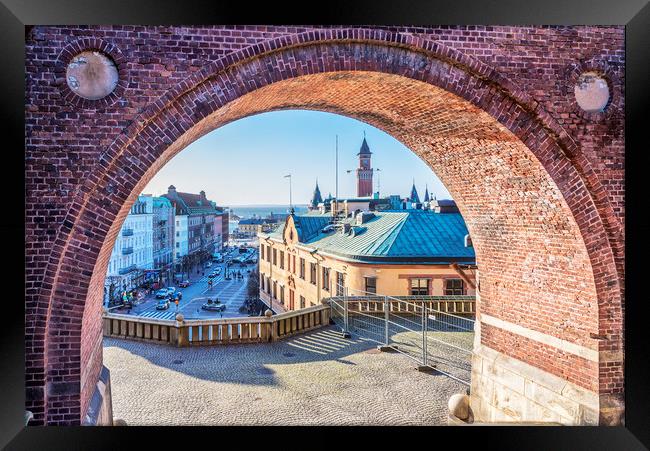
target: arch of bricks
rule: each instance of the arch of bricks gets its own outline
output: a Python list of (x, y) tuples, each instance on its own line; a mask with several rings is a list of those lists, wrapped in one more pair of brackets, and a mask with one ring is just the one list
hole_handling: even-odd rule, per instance
[[(103, 279), (116, 235), (138, 193), (165, 163), (198, 137), (238, 118), (265, 111), (301, 108), (334, 112), (363, 120), (398, 138), (432, 167), (457, 201), (473, 237), (480, 274), (480, 299), (472, 381), (472, 408), (478, 419), (558, 421), (571, 424), (617, 424), (623, 419), (623, 221), (623, 29), (619, 27), (441, 27), (437, 28), (173, 27), (34, 27), (28, 32), (26, 59), (26, 153), (27, 207), (26, 368), (27, 406), (40, 424), (78, 424), (84, 417), (102, 369), (101, 315)], [(72, 50), (98, 49), (119, 56), (120, 94), (109, 102), (74, 102), (59, 69)], [(591, 115), (580, 112), (571, 94), (578, 69), (601, 71), (609, 80), (613, 98), (607, 114)]]

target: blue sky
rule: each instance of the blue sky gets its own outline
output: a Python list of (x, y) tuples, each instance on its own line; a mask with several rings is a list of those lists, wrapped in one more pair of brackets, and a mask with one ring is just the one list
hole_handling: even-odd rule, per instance
[(283, 175), (292, 174), (293, 204), (306, 204), (311, 198), (317, 178), (323, 198), (330, 192), (335, 195), (335, 135), (339, 135), (339, 196), (356, 196), (356, 176), (345, 171), (358, 168), (358, 152), (365, 132), (372, 153), (372, 166), (381, 170), (373, 176), (375, 192), (379, 177), (381, 197), (396, 193), (403, 197), (409, 195), (413, 177), (421, 199), (427, 184), (430, 192), (440, 198), (451, 198), (446, 189), (425, 163), (401, 143), (382, 131), (358, 120), (334, 114), (314, 111), (293, 110), (271, 112), (247, 117), (217, 129), (191, 144), (178, 154), (150, 181), (143, 192), (156, 195), (165, 194), (170, 183), (175, 185), (178, 191), (196, 193), (204, 189), (208, 198), (224, 206), (260, 204), (289, 204), (289, 182)]

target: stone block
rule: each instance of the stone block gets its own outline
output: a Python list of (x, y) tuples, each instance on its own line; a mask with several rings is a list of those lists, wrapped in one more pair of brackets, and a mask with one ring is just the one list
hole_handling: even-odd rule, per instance
[(488, 377), (500, 384), (520, 394), (524, 395), (524, 384), (525, 380), (523, 376), (517, 374), (504, 368), (499, 365), (500, 361), (498, 359), (493, 362), (483, 362), (484, 376)]
[(522, 414), (525, 408), (527, 401), (524, 396), (519, 394), (505, 386), (496, 384), (494, 386), (494, 399), (493, 404), (497, 411), (501, 412), (505, 416), (514, 421), (519, 421), (523, 419)]
[(579, 403), (564, 397), (532, 381), (526, 381), (525, 390), (525, 396), (553, 412), (557, 413), (572, 424), (581, 424), (580, 411), (580, 407)]

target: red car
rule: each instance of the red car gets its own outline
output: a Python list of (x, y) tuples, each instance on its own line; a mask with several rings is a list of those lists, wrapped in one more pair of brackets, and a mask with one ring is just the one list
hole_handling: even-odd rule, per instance
[(179, 287), (184, 288), (188, 287), (190, 284), (189, 280), (186, 280), (179, 283)]

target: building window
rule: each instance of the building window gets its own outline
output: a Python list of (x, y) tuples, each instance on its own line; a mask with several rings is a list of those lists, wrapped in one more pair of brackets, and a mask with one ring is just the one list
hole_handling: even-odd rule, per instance
[(410, 279), (410, 295), (416, 296), (419, 295), (429, 295), (429, 285), (430, 279)]
[(267, 247), (266, 258), (269, 263), (271, 262), (271, 249), (270, 245), (268, 246)]
[(260, 285), (261, 291), (264, 291), (264, 281), (265, 283), (264, 277), (261, 273), (260, 275), (260, 283), (259, 281)]
[(300, 258), (300, 272), (299, 274), (300, 278), (304, 280), (305, 278), (305, 260), (304, 258)]
[(318, 282), (316, 281), (317, 277), (316, 264), (312, 263), (310, 263), (310, 282), (315, 285)]
[(280, 251), (280, 268), (283, 269), (284, 269), (284, 252), (282, 251)]
[(295, 275), (296, 271), (296, 256), (294, 255), (292, 255), (292, 271)]
[(305, 298), (302, 296), (300, 296), (300, 307), (301, 309), (305, 308)]
[(323, 267), (322, 270), (322, 286), (323, 290), (328, 291), (329, 291), (330, 281), (330, 269), (328, 268)]
[(445, 295), (464, 295), (464, 284), (462, 279), (445, 279)]
[(376, 283), (377, 279), (374, 277), (365, 277), (365, 290), (366, 292), (376, 294)]
[(273, 265), (277, 266), (277, 249), (274, 248), (273, 251)]
[(273, 281), (273, 298), (277, 299), (277, 282), (275, 281)]
[(283, 305), (284, 303), (284, 286), (280, 286), (280, 301)]
[(343, 296), (344, 294), (345, 276), (343, 273), (337, 272), (337, 276), (336, 280), (337, 284), (336, 289), (336, 295), (339, 296)]
[(263, 260), (265, 259), (265, 255), (264, 250), (265, 252), (265, 246), (263, 245), (260, 246), (260, 251), (261, 259)]

